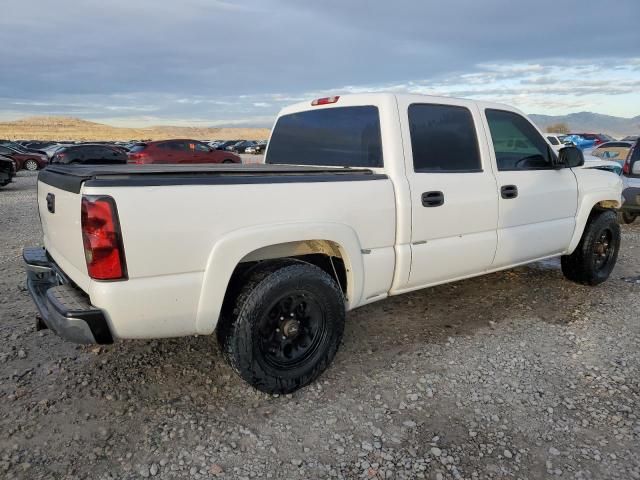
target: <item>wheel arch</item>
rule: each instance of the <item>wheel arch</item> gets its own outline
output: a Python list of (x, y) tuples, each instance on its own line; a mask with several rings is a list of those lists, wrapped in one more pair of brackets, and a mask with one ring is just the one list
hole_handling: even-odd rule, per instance
[(217, 241), (211, 250), (204, 273), (197, 312), (196, 329), (199, 334), (211, 334), (215, 328), (226, 293), (233, 275), (240, 264), (251, 262), (309, 255), (322, 255), (342, 258), (346, 280), (345, 296), (347, 309), (359, 304), (364, 286), (364, 268), (360, 242), (356, 233), (351, 227), (342, 224), (326, 223), (321, 224), (295, 223), (245, 228), (230, 233)]
[(570, 255), (578, 245), (583, 234), (588, 221), (591, 216), (594, 212), (606, 210), (615, 210), (621, 208), (621, 198), (616, 200), (608, 190), (607, 192), (598, 192), (584, 196), (579, 206), (579, 210), (576, 219), (576, 227), (567, 252)]

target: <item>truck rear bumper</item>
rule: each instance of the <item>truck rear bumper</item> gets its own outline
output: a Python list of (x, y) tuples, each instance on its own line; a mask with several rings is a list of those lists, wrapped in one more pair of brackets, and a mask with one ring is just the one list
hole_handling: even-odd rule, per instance
[[(44, 326), (50, 329), (62, 338), (77, 343), (92, 344), (90, 343), (106, 344), (113, 343), (113, 338), (103, 311), (90, 304), (89, 296), (73, 285), (67, 277), (47, 254), (44, 248), (26, 248), (22, 251), (27, 273), (27, 286), (30, 294), (39, 311)], [(40, 328), (44, 327), (39, 323)]]

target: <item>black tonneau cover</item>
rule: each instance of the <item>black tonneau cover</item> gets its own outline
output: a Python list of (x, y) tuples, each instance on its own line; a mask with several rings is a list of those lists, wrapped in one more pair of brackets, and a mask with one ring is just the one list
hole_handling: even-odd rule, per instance
[(82, 185), (101, 187), (156, 186), (169, 185), (221, 185), (271, 183), (299, 183), (375, 180), (388, 178), (383, 174), (376, 174), (373, 170), (339, 167), (295, 166), (287, 165), (261, 164), (245, 165), (241, 164), (153, 165), (121, 164), (117, 165), (50, 165), (39, 173), (39, 180), (52, 186), (74, 193), (79, 193)]

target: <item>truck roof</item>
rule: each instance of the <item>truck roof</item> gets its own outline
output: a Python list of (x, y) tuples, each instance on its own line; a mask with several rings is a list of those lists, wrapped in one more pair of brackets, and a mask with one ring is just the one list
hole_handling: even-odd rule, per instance
[(363, 93), (340, 95), (342, 94), (335, 94), (339, 99), (334, 103), (312, 106), (313, 99), (293, 104), (285, 107), (280, 111), (279, 116), (312, 109), (331, 108), (335, 108), (343, 106), (368, 105), (376, 105), (389, 100), (403, 99), (417, 103), (424, 103), (447, 104), (459, 102), (469, 104), (475, 104), (482, 108), (491, 108), (516, 112), (521, 114), (526, 115), (518, 109), (506, 104), (453, 97), (406, 93), (397, 93), (376, 92), (372, 93)]

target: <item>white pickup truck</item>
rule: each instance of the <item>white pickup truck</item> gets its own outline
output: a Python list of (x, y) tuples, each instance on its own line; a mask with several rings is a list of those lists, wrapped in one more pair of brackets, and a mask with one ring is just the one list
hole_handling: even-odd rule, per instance
[(263, 165), (193, 165), (50, 166), (39, 175), (38, 200), (45, 247), (24, 249), (29, 290), (39, 310), (38, 325), (74, 342), (110, 343), (115, 340), (216, 334), (224, 355), (243, 379), (264, 392), (290, 392), (315, 380), (334, 358), (343, 334), (346, 311), (394, 295), (504, 269), (551, 257), (561, 257), (563, 275), (576, 282), (595, 286), (607, 279), (615, 264), (621, 241), (615, 210), (621, 206), (621, 177), (600, 170), (583, 168), (581, 151), (569, 146), (557, 156), (538, 129), (521, 112), (504, 105), (418, 95), (368, 94), (325, 98), (285, 108), (276, 120)]

